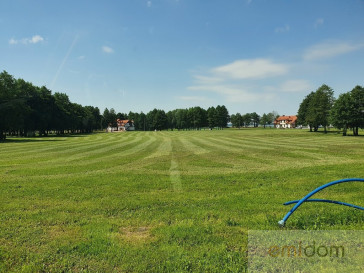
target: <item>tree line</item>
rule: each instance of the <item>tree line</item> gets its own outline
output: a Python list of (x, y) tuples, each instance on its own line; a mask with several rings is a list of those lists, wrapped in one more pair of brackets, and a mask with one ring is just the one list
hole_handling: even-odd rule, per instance
[[(102, 115), (97, 107), (85, 106), (71, 102), (66, 94), (57, 92), (53, 94), (46, 86), (39, 87), (20, 79), (16, 79), (5, 71), (0, 74), (0, 140), (5, 139), (6, 135), (23, 136), (34, 136), (36, 131), (41, 136), (45, 136), (51, 133), (61, 134), (68, 133), (88, 133), (105, 128), (109, 126), (116, 127), (116, 119), (133, 120), (136, 130), (162, 130), (169, 129), (186, 130), (206, 128), (224, 129), (229, 121), (237, 128), (252, 126), (257, 128), (259, 124), (265, 127), (273, 124), (279, 114), (274, 111), (259, 116), (256, 112), (243, 114), (237, 113), (230, 116), (226, 107), (222, 105), (205, 109), (198, 106), (185, 109), (177, 109), (166, 112), (160, 109), (153, 109), (146, 114), (142, 112), (116, 113), (114, 109), (106, 108)], [(334, 98), (332, 89), (324, 84), (315, 91), (308, 94), (299, 105), (297, 124), (309, 126), (311, 131), (317, 131), (321, 125), (326, 133), (328, 125), (332, 125), (339, 129), (343, 129), (343, 135), (347, 134), (347, 129), (352, 129), (354, 135), (359, 135), (359, 128), (364, 128), (364, 88), (359, 85), (349, 92), (339, 95), (338, 100)]]
[(260, 125), (264, 127), (269, 126), (273, 124), (275, 119), (279, 116), (277, 112), (273, 111), (272, 112), (266, 113), (265, 113), (261, 116), (259, 115), (255, 112), (251, 113), (247, 113), (243, 115), (242, 114), (238, 113), (231, 115), (231, 120), (232, 126), (237, 128), (253, 126), (253, 127), (257, 127)]
[(343, 129), (343, 135), (346, 135), (348, 129), (352, 129), (353, 135), (357, 136), (359, 133), (359, 128), (364, 128), (364, 87), (357, 85), (351, 91), (341, 94), (336, 100), (334, 97), (332, 88), (324, 84), (314, 92), (309, 93), (300, 104), (297, 116), (297, 124), (308, 126), (310, 127), (310, 131), (318, 131), (319, 126), (323, 126), (325, 134), (327, 131), (327, 127), (331, 125), (339, 129)]
[(110, 110), (106, 108), (103, 113), (103, 127), (111, 126), (112, 127), (116, 127), (116, 119), (126, 120), (124, 119), (134, 120), (135, 130), (167, 130), (165, 129), (174, 130), (174, 129), (181, 130), (199, 130), (202, 128), (208, 128), (212, 129), (214, 128), (221, 129), (225, 128), (229, 120), (229, 114), (227, 108), (223, 105), (214, 107), (210, 107), (206, 110), (198, 106), (185, 109), (177, 109), (166, 112), (160, 109), (154, 109), (145, 114), (143, 113), (129, 112), (129, 114), (123, 113), (116, 113), (112, 107)]
[(22, 79), (16, 79), (5, 71), (0, 74), (0, 140), (6, 138), (6, 135), (21, 136), (34, 136), (37, 130), (40, 136), (45, 136), (52, 132), (59, 134), (70, 133), (88, 133), (101, 128), (102, 118), (100, 111), (97, 107), (89, 106), (83, 106), (79, 104), (71, 102), (66, 94), (57, 92), (53, 94), (46, 86), (39, 87)]
[(208, 128), (218, 128), (220, 129), (225, 128), (229, 120), (229, 113), (225, 106), (210, 107), (206, 110), (200, 107), (193, 107), (186, 109), (177, 109), (168, 112), (158, 109), (154, 109), (146, 114), (133, 112), (125, 113), (116, 113), (114, 109), (109, 109), (107, 107), (101, 115), (99, 108), (91, 106), (83, 106), (79, 104), (71, 102), (66, 94), (57, 92), (54, 93), (45, 86), (39, 87), (22, 79), (16, 79), (11, 75), (5, 71), (0, 73), (0, 140), (6, 138), (6, 135), (19, 136), (34, 136), (36, 132), (41, 136), (45, 136), (51, 133), (61, 134), (70, 133), (90, 133), (96, 130), (104, 129), (109, 126), (116, 127), (116, 120), (120, 119), (124, 120), (129, 119), (134, 121), (136, 130), (155, 130), (176, 129), (180, 130)]

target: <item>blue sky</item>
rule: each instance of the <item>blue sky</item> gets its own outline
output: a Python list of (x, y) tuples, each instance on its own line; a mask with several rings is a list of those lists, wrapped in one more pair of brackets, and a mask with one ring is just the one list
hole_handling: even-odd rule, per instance
[(224, 104), (231, 114), (253, 112), (261, 114), (274, 110), (287, 115), (296, 114), (299, 104), (306, 95), (324, 83), (333, 88), (336, 96), (351, 89), (356, 85), (364, 85), (364, 0), (274, 0), (148, 0), (92, 1), (0, 0), (0, 71), (4, 70), (18, 78), (22, 78), (39, 86), (44, 85), (53, 91), (67, 93), (73, 102), (105, 108), (113, 108), (118, 112), (147, 112), (155, 108), (167, 110), (197, 106), (207, 107)]

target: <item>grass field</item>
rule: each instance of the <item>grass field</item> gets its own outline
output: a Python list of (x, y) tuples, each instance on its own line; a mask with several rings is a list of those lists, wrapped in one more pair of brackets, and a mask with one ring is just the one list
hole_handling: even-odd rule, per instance
[[(20, 139), (10, 139), (0, 145), (0, 271), (25, 272), (82, 272), (241, 272), (246, 270), (247, 264), (246, 251), (248, 230), (279, 229), (277, 223), (289, 209), (281, 204), (285, 201), (299, 199), (318, 186), (334, 180), (351, 177), (364, 177), (364, 137), (343, 137), (339, 134), (310, 133), (302, 130), (250, 129), (235, 130), (231, 129), (218, 131), (189, 131), (106, 133), (76, 136)], [(287, 223), (285, 229), (364, 229), (364, 217), (361, 211), (331, 204), (309, 203), (300, 207)], [(344, 201), (363, 206), (363, 183), (348, 183), (330, 187), (314, 197)]]

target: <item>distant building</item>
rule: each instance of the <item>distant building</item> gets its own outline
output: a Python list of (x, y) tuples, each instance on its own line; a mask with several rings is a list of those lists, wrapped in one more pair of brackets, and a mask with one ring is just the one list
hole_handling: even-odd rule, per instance
[(117, 119), (117, 130), (120, 131), (133, 131), (135, 130), (134, 121), (132, 120), (123, 120)]
[(283, 116), (278, 117), (274, 122), (275, 127), (278, 128), (295, 128), (296, 126), (297, 116), (287, 116), (283, 115)]
[(112, 132), (117, 131), (117, 128), (115, 127), (111, 127), (110, 125), (108, 126), (106, 131), (108, 132)]

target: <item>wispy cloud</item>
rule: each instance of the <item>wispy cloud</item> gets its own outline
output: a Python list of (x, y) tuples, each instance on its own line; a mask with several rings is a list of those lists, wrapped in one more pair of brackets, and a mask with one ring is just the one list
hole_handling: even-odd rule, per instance
[(10, 39), (9, 42), (10, 45), (23, 44), (25, 45), (30, 44), (36, 44), (44, 41), (44, 38), (42, 36), (38, 35), (35, 35), (30, 38), (15, 39), (13, 38)]
[(251, 92), (246, 88), (242, 86), (234, 85), (198, 85), (196, 86), (192, 86), (188, 87), (188, 90), (195, 91), (199, 91), (212, 92), (220, 95), (224, 97), (227, 102), (233, 103), (252, 102), (262, 100), (268, 100), (272, 98), (272, 93), (271, 95)]
[(147, 1), (147, 6), (149, 9), (152, 5), (152, 1)]
[(237, 79), (258, 79), (276, 76), (286, 74), (288, 71), (288, 65), (276, 63), (271, 60), (267, 59), (247, 59), (245, 60), (238, 60), (232, 63), (222, 66), (213, 69), (212, 72), (217, 75), (224, 78)]
[(314, 26), (315, 28), (319, 28), (318, 27), (324, 24), (324, 19), (323, 18), (319, 18), (315, 21)]
[[(289, 66), (285, 64), (277, 63), (269, 59), (260, 58), (258, 59), (249, 59), (237, 60), (231, 63), (209, 69), (204, 72), (200, 71), (193, 76), (194, 80), (194, 84), (186, 88), (190, 91), (199, 92), (208, 92), (217, 94), (221, 96), (224, 101), (231, 103), (247, 103), (265, 100), (271, 100), (276, 94), (262, 90), (258, 91), (256, 89), (257, 85), (260, 81), (270, 77), (280, 76), (288, 73)], [(247, 85), (246, 80), (250, 80), (249, 85)]]
[(191, 102), (206, 102), (207, 98), (206, 97), (198, 96), (179, 96), (178, 99)]
[(36, 43), (44, 41), (44, 38), (39, 35), (36, 35), (32, 37), (29, 41), (29, 43), (31, 43), (36, 44)]
[(18, 44), (19, 42), (19, 40), (16, 40), (12, 38), (12, 39), (9, 40), (9, 44), (14, 45), (14, 44)]
[(312, 86), (311, 85), (307, 80), (289, 80), (287, 81), (286, 81), (280, 85), (279, 90), (280, 91), (292, 93), (301, 92), (309, 92)]
[(288, 32), (290, 31), (290, 27), (287, 23), (285, 26), (281, 27), (277, 27), (275, 30), (276, 33), (281, 33)]
[(212, 77), (207, 76), (195, 75), (193, 77), (195, 78), (196, 82), (198, 82), (200, 84), (214, 84), (219, 83), (223, 81), (223, 79), (221, 78), (210, 76)]
[(311, 47), (307, 49), (303, 56), (304, 60), (309, 61), (321, 59), (326, 59), (349, 53), (363, 48), (364, 44), (353, 44), (346, 42), (323, 42), (325, 43), (318, 44)]
[(114, 50), (110, 47), (106, 46), (102, 46), (102, 50), (104, 53), (108, 53), (109, 54), (114, 53)]

